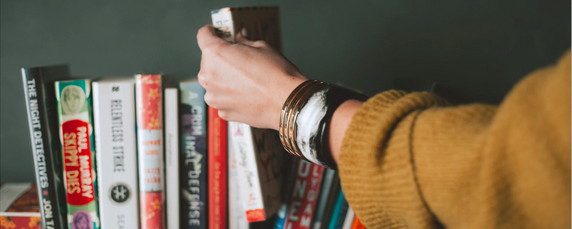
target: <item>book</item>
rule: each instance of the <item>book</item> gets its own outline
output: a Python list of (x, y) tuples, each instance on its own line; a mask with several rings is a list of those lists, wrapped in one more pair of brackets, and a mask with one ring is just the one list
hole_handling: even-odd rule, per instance
[(261, 221), (248, 223), (249, 227), (249, 229), (266, 229), (273, 228), (277, 217), (278, 216), (274, 215), (268, 219), (264, 221)]
[(311, 226), (311, 222), (315, 209), (324, 167), (304, 160), (300, 160), (296, 172), (296, 178), (292, 192), (285, 224), (285, 228), (292, 229), (309, 229)]
[(161, 75), (135, 75), (135, 83), (137, 118), (137, 135), (138, 157), (139, 191), (140, 223), (142, 229), (165, 229), (164, 211), (164, 186), (163, 155), (163, 131), (162, 118), (163, 114), (162, 99), (162, 86)]
[(210, 229), (223, 229), (227, 227), (227, 143), (227, 122), (218, 116), (218, 110), (208, 106), (208, 189), (209, 220), (208, 224)]
[(180, 102), (179, 104), (180, 120), (180, 196), (181, 224), (180, 228), (197, 229), (206, 229), (208, 225), (208, 206), (207, 191), (208, 191), (207, 170), (207, 106), (204, 100), (205, 89), (195, 80), (184, 81), (179, 83), (180, 93)]
[(320, 229), (323, 225), (327, 225), (328, 219), (331, 213), (328, 211), (330, 208), (327, 209), (327, 205), (332, 205), (330, 204), (335, 199), (332, 197), (338, 193), (332, 193), (336, 188), (334, 183), (336, 175), (335, 170), (325, 168), (324, 170), (317, 201), (314, 216), (312, 220), (312, 229)]
[(355, 216), (351, 229), (366, 229), (366, 228), (357, 217), (358, 216)]
[(247, 30), (248, 38), (252, 40), (263, 40), (279, 52), (281, 52), (281, 37), (279, 21), (279, 8), (274, 6), (264, 6), (260, 7), (227, 7), (211, 11), (211, 17), (214, 26), (222, 32), (221, 38), (235, 43), (236, 34), (240, 32), (244, 27)]
[(237, 159), (238, 179), (240, 187), (241, 198), (248, 222), (254, 222), (263, 221), (276, 214), (281, 204), (281, 188), (284, 161), (283, 158), (287, 154), (282, 146), (279, 137), (275, 135), (276, 131), (265, 129), (252, 128), (246, 124), (234, 122), (230, 122), (229, 126), (233, 141), (232, 142), (233, 148), (236, 153), (235, 158)]
[[(277, 131), (272, 130), (252, 128), (245, 124), (230, 122), (230, 127), (233, 134), (233, 147), (238, 156), (238, 175), (241, 185), (242, 198), (247, 220), (253, 222), (263, 221), (276, 214), (280, 206), (282, 175), (283, 163), (278, 163), (286, 153), (283, 148)], [(250, 39), (257, 40), (265, 40), (277, 50), (281, 50), (278, 7), (254, 7), (228, 8), (211, 11), (213, 25), (223, 32), (221, 38), (231, 42), (235, 42), (235, 36), (242, 28), (246, 28)]]
[[(0, 185), (0, 229), (10, 229), (14, 228), (33, 229), (41, 229), (42, 225), (40, 209), (40, 205), (37, 193), (38, 189), (33, 183), (4, 183)], [(52, 227), (48, 225), (48, 228)]]
[(277, 218), (276, 222), (274, 226), (275, 229), (284, 229), (285, 227), (287, 210), (288, 208), (288, 202), (282, 202), (279, 209), (277, 213)]
[(284, 191), (282, 197), (281, 205), (279, 209), (277, 215), (277, 219), (274, 228), (277, 229), (281, 229), (285, 228), (286, 219), (286, 215), (288, 211), (288, 205), (290, 202), (291, 194), (290, 196), (295, 181), (297, 168), (300, 158), (288, 155), (287, 154), (286, 159), (287, 163), (284, 170), (286, 172), (283, 183)]
[(178, 123), (179, 115), (178, 109), (179, 103), (178, 88), (167, 88), (164, 90), (165, 98), (165, 137), (164, 135), (165, 143), (165, 157), (166, 197), (166, 223), (168, 228), (173, 229), (180, 228), (180, 218), (179, 171), (179, 121)]
[[(321, 228), (324, 229), (328, 228), (331, 221), (333, 216), (338, 213), (335, 213), (335, 207), (339, 199), (341, 191), (341, 186), (339, 176), (337, 172), (336, 172), (333, 179), (332, 186), (328, 194), (327, 193), (328, 197), (322, 221)], [(345, 199), (342, 195), (342, 200), (346, 200)], [(345, 217), (345, 212), (344, 215)]]
[(26, 102), (27, 113), (32, 151), (34, 160), (37, 192), (40, 205), (42, 222), (42, 227), (48, 229), (60, 229), (67, 228), (67, 211), (64, 184), (62, 180), (63, 176), (63, 162), (59, 137), (59, 127), (57, 115), (57, 101), (55, 97), (55, 81), (64, 79), (69, 77), (69, 70), (67, 65), (55, 66), (27, 68), (21, 69)]
[(344, 222), (342, 228), (343, 229), (351, 229), (355, 218), (355, 214), (352, 208), (350, 207), (349, 207), (345, 217)]
[(121, 79), (105, 79), (93, 83), (93, 101), (97, 170), (99, 194), (99, 207), (101, 228), (139, 228), (138, 200), (136, 135), (135, 130), (135, 109), (134, 82), (133, 78)]
[(240, 188), (240, 184), (238, 176), (238, 168), (236, 156), (235, 157), (236, 153), (232, 147), (233, 143), (232, 134), (229, 130), (228, 135), (228, 192), (229, 224), (229, 229), (249, 229), (249, 224), (246, 218), (245, 212), (243, 206), (243, 201), (241, 195)]
[(331, 214), (331, 218), (329, 224), (328, 229), (341, 229), (343, 226), (348, 210), (349, 206), (344, 196), (342, 191), (340, 190), (337, 195), (337, 197), (333, 210)]
[(60, 137), (64, 166), (64, 178), (66, 190), (67, 213), (68, 219), (68, 228), (73, 228), (86, 227), (96, 229), (100, 229), (98, 204), (97, 197), (97, 181), (95, 173), (95, 157), (93, 127), (93, 123), (91, 115), (92, 104), (91, 103), (91, 80), (70, 80), (68, 81), (55, 81), (56, 94), (56, 98), (58, 102), (58, 115), (60, 127)]

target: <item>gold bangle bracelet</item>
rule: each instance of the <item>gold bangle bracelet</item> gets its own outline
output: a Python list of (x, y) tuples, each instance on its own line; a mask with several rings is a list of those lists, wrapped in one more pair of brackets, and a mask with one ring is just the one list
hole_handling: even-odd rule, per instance
[(314, 84), (313, 84), (306, 89), (303, 93), (302, 92), (298, 98), (297, 96), (294, 106), (291, 106), (292, 110), (291, 112), (291, 116), (288, 121), (289, 121), (288, 125), (289, 129), (288, 130), (290, 138), (290, 141), (294, 146), (295, 151), (303, 157), (301, 158), (307, 159), (300, 149), (297, 143), (297, 121), (301, 110), (307, 102), (310, 97), (317, 91), (324, 87), (326, 84), (319, 82)]
[(281, 114), (279, 126), (279, 133), (282, 143), (287, 151), (291, 154), (298, 156), (291, 144), (289, 142), (289, 137), (287, 129), (289, 127), (285, 124), (288, 123), (288, 118), (290, 115), (291, 109), (290, 107), (298, 93), (303, 90), (309, 85), (314, 84), (313, 80), (307, 80), (294, 89), (289, 96), (285, 102), (282, 109)]
[(287, 131), (288, 127), (287, 123), (291, 113), (291, 104), (295, 101), (295, 99), (300, 92), (305, 90), (309, 86), (316, 82), (313, 80), (307, 80), (295, 88), (291, 93), (285, 102), (282, 109), (280, 118), (279, 129), (279, 133), (281, 141), (285, 149), (292, 155), (300, 157), (294, 149), (289, 140), (290, 136), (289, 136)]
[(345, 88), (314, 80), (307, 80), (295, 88), (290, 94), (284, 103), (280, 114), (279, 129), (279, 134), (281, 142), (287, 152), (292, 155), (317, 164), (333, 169), (337, 169), (337, 165), (331, 154), (328, 143), (328, 136), (329, 122), (335, 110), (344, 102), (351, 99), (363, 101), (367, 100), (367, 96)]
[(279, 131), (280, 139), (286, 151), (292, 155), (308, 160), (300, 150), (296, 140), (297, 136), (297, 127), (296, 123), (300, 112), (302, 108), (315, 91), (319, 90), (328, 85), (320, 81), (314, 80), (307, 80), (294, 89), (285, 102), (282, 108), (279, 126)]

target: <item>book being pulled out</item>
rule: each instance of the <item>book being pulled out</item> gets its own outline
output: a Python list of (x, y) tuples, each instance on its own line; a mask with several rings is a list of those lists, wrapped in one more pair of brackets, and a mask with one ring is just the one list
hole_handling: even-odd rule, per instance
[[(276, 214), (281, 203), (281, 193), (283, 162), (282, 157), (286, 154), (280, 142), (278, 132), (273, 130), (253, 128), (245, 124), (233, 122), (229, 122), (229, 131), (232, 136), (232, 145), (236, 158), (241, 197), (247, 221), (252, 222), (264, 221)], [(211, 11), (213, 25), (222, 32), (221, 38), (234, 43), (236, 34), (244, 28), (247, 30), (249, 38), (253, 40), (263, 40), (277, 50), (281, 51), (281, 46), (279, 22), (279, 12), (278, 7), (254, 7), (228, 8)]]

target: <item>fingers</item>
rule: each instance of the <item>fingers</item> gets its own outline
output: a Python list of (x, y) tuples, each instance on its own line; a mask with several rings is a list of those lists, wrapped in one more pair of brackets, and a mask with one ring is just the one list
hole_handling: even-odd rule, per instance
[(236, 43), (244, 44), (245, 45), (252, 46), (253, 41), (248, 40), (247, 31), (244, 27), (239, 34), (238, 32), (236, 35)]
[(198, 30), (197, 37), (197, 42), (199, 46), (200, 49), (204, 51), (204, 50), (209, 48), (210, 47), (216, 47), (219, 45), (224, 45), (228, 43), (221, 38), (220, 39), (216, 33), (215, 28), (214, 26), (209, 24), (204, 26), (200, 29)]
[(251, 47), (260, 48), (267, 47), (267, 43), (266, 42), (261, 40), (255, 41), (253, 41), (249, 40), (248, 35), (248, 30), (247, 32), (246, 28), (243, 28), (240, 33), (237, 33), (236, 36), (236, 43), (238, 43), (246, 45)]

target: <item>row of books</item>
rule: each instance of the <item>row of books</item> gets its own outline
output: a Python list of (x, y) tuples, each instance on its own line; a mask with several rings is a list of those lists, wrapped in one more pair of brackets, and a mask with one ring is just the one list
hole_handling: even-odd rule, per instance
[[(161, 75), (137, 75), (133, 77), (97, 80), (92, 83), (89, 79), (71, 80), (67, 66), (22, 68), (32, 146), (34, 155), (39, 199), (43, 228), (50, 228), (250, 228), (359, 228), (359, 223), (343, 197), (336, 172), (308, 162), (290, 157), (283, 149), (276, 131), (252, 128), (245, 124), (223, 121), (217, 111), (204, 103), (205, 91), (195, 79), (175, 84), (166, 83)], [(213, 24), (223, 31), (222, 37), (232, 42), (238, 26), (248, 28), (251, 39), (263, 39), (280, 50), (278, 19), (278, 9), (274, 7), (249, 7), (245, 8), (224, 8), (212, 12)]]
[[(271, 224), (279, 228), (340, 228), (348, 213), (348, 205), (343, 197), (336, 172), (306, 161), (290, 157), (283, 149), (276, 131), (253, 128), (245, 124), (221, 120), (216, 110), (207, 106), (204, 100), (205, 89), (195, 80), (180, 82), (178, 87), (162, 87), (161, 75), (137, 75), (133, 78), (97, 80), (90, 85), (90, 80), (73, 80), (51, 81), (58, 76), (50, 74), (51, 67), (22, 69), (28, 103), (28, 110), (39, 193), (41, 200), (43, 221), (48, 228), (81, 228), (80, 223), (93, 228), (157, 228), (220, 228), (269, 228)], [(55, 93), (51, 96), (47, 93), (52, 85)], [(57, 104), (55, 109), (50, 104)]]

